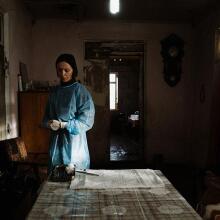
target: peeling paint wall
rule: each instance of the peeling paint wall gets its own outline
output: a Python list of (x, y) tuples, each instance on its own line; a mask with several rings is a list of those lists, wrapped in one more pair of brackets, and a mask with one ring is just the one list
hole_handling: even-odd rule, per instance
[(89, 147), (91, 158), (91, 166), (93, 167), (97, 166), (101, 166), (101, 164), (105, 164), (108, 160), (109, 130), (109, 119), (108, 96), (108, 65), (107, 61), (103, 60), (95, 60), (91, 61), (85, 60), (83, 68), (83, 82), (89, 90), (93, 98), (95, 106), (95, 119), (93, 128), (88, 132), (88, 139)]
[(89, 61), (85, 60), (84, 62), (83, 71), (83, 82), (89, 89), (93, 97), (95, 104), (103, 107), (107, 105), (108, 103), (108, 65), (107, 61), (103, 60), (97, 60)]

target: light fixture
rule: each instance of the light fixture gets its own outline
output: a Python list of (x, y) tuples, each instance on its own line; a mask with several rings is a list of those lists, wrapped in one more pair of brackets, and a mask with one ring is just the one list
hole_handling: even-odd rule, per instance
[(113, 15), (114, 14), (118, 13), (120, 8), (120, 4), (119, 0), (110, 0), (110, 11)]

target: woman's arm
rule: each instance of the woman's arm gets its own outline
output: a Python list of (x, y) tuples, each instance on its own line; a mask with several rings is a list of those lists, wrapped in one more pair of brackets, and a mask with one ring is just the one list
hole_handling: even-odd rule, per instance
[(76, 135), (82, 132), (84, 132), (92, 128), (94, 121), (95, 110), (94, 105), (92, 98), (90, 94), (85, 87), (81, 87), (76, 95), (76, 107), (77, 111), (74, 119), (68, 121), (65, 127), (71, 134), (75, 134)]

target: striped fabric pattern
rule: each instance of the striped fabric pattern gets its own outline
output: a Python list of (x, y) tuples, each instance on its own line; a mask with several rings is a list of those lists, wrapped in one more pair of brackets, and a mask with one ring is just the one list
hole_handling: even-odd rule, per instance
[(79, 220), (77, 219), (99, 220), (103, 219), (110, 220), (112, 219), (117, 220), (158, 220), (162, 219), (166, 220), (201, 220), (201, 218), (187, 202), (177, 191), (164, 175), (159, 171), (155, 171), (157, 175), (161, 178), (164, 183), (164, 187), (152, 188), (137, 188), (91, 189), (69, 189), (70, 183), (45, 182), (35, 203), (27, 218), (29, 220), (69, 219)]

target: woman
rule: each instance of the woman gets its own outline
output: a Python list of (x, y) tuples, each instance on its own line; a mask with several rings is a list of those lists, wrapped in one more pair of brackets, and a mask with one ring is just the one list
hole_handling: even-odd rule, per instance
[(64, 165), (68, 167), (76, 166), (76, 169), (87, 169), (90, 165), (90, 159), (86, 135), (86, 131), (93, 127), (95, 110), (93, 102), (90, 94), (86, 88), (75, 80), (78, 73), (74, 56), (70, 54), (61, 54), (56, 61), (56, 67), (57, 75), (60, 80), (60, 85), (56, 87), (49, 97), (43, 120), (43, 125), (51, 129), (51, 133), (49, 153), (49, 164), (48, 171), (51, 172), (56, 165)]

